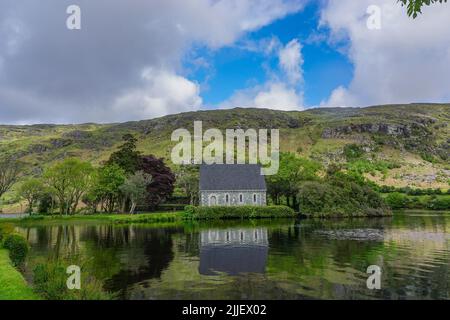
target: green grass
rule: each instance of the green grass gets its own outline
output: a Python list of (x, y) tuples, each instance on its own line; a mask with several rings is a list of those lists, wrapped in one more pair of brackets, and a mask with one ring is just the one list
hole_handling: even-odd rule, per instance
[(370, 161), (366, 159), (357, 159), (359, 160), (352, 161), (347, 163), (347, 171), (352, 172), (359, 174), (363, 174), (368, 173), (375, 175), (377, 170), (383, 174), (387, 174), (390, 169), (399, 168), (400, 166), (398, 163), (390, 161)]
[(139, 214), (104, 214), (82, 215), (66, 215), (38, 216), (34, 216), (23, 218), (8, 218), (0, 219), (0, 223), (7, 222), (15, 222), (23, 224), (31, 223), (48, 224), (64, 222), (92, 221), (94, 222), (98, 221), (118, 223), (136, 223), (171, 222), (181, 221), (183, 212), (179, 211), (173, 212), (162, 212)]
[(297, 216), (297, 213), (291, 208), (284, 206), (267, 206), (263, 207), (251, 206), (240, 206), (234, 207), (226, 206), (206, 207), (188, 206), (184, 214), (184, 218), (187, 220), (200, 220), (231, 219), (245, 220), (252, 219), (281, 218), (293, 218)]
[[(109, 222), (119, 224), (127, 224), (131, 223), (148, 224), (175, 223), (188, 220), (185, 211), (172, 211), (170, 212), (162, 212), (138, 214), (105, 214), (83, 215), (74, 215), (62, 216), (58, 215), (48, 216), (34, 216), (23, 218), (0, 219), (0, 223), (15, 223), (23, 225), (32, 224), (55, 224), (66, 223), (91, 222), (95, 223), (100, 222)], [(251, 211), (248, 217), (249, 219), (254, 218), (293, 217), (295, 214), (291, 209), (283, 207), (268, 207), (250, 207)], [(229, 218), (228, 215), (237, 215), (240, 217), (243, 211), (248, 211), (248, 207), (224, 207), (228, 214), (222, 218)], [(210, 212), (209, 210), (215, 211), (217, 208), (210, 209), (206, 208), (196, 209)]]
[(0, 300), (38, 300), (39, 296), (32, 291), (34, 290), (30, 287), (28, 285), (23, 277), (20, 272), (13, 267), (8, 254), (8, 251), (4, 249), (0, 249)]

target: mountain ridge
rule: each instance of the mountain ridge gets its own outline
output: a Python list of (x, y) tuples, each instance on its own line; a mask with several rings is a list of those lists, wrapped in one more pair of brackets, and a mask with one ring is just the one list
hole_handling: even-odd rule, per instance
[(409, 104), (405, 105), (395, 105), (373, 106), (361, 108), (319, 108), (300, 111), (280, 111), (269, 109), (255, 109), (241, 108), (193, 111), (144, 120), (104, 124), (89, 123), (81, 124), (68, 124), (0, 125), (0, 155), (16, 157), (26, 164), (25, 176), (38, 175), (48, 166), (67, 157), (78, 157), (99, 166), (121, 143), (123, 134), (130, 133), (136, 136), (138, 149), (145, 154), (153, 154), (170, 160), (170, 152), (175, 143), (169, 138), (174, 129), (185, 128), (192, 132), (194, 121), (203, 121), (203, 131), (209, 128), (228, 129), (275, 129), (280, 129), (280, 143), (281, 151), (294, 152), (303, 157), (313, 159), (325, 165), (336, 162), (345, 164), (349, 162), (345, 154), (346, 146), (356, 145), (364, 151), (363, 161), (357, 165), (370, 166), (382, 162), (388, 163), (387, 169), (374, 169), (366, 176), (377, 183), (396, 186), (409, 186), (421, 188), (448, 188), (450, 177), (449, 153), (450, 147), (450, 104)]

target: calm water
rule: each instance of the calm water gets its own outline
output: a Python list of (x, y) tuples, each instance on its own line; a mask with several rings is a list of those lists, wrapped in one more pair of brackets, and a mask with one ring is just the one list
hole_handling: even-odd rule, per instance
[[(27, 264), (28, 271), (37, 263), (50, 258), (65, 258), (74, 262), (82, 260), (89, 272), (102, 281), (106, 289), (117, 292), (122, 299), (361, 299), (450, 299), (450, 215), (399, 215), (393, 218), (323, 221), (259, 221), (251, 223), (229, 222), (158, 227), (146, 225), (121, 226), (106, 224), (97, 225), (90, 223), (50, 226), (36, 226), (18, 229), (30, 240), (32, 248)], [(381, 291), (372, 291), (366, 288), (366, 270), (369, 265), (377, 265), (382, 268)]]

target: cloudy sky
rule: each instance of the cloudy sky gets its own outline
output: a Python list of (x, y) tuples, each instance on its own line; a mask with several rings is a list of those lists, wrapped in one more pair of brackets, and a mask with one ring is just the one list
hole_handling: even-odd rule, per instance
[[(414, 20), (406, 16), (405, 11), (395, 0), (155, 0), (148, 1), (135, 0), (0, 0), (0, 124), (107, 122), (145, 119), (185, 111), (237, 107), (255, 107), (285, 110), (300, 110), (313, 107), (365, 106), (377, 104), (421, 102), (449, 102), (450, 93), (450, 5), (446, 4), (426, 8), (423, 15)], [(81, 30), (70, 30), (66, 27), (67, 7), (74, 4), (81, 8)], [(380, 29), (367, 28), (368, 7), (375, 4), (381, 11)]]

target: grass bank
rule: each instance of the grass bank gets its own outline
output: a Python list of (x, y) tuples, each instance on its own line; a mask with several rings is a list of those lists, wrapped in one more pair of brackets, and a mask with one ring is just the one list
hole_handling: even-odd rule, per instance
[(14, 268), (9, 257), (8, 251), (4, 249), (0, 249), (0, 300), (39, 300), (39, 296), (32, 291), (34, 290), (30, 287), (28, 285), (20, 272)]
[(89, 221), (96, 222), (100, 221), (118, 223), (139, 223), (176, 222), (182, 220), (183, 212), (158, 212), (160, 213), (128, 214), (104, 214), (82, 215), (54, 215), (50, 216), (42, 215), (31, 216), (23, 218), (4, 218), (0, 219), (0, 224), (6, 222), (11, 222), (24, 224), (37, 222), (45, 224), (59, 223), (64, 222), (75, 223), (81, 221)]
[(239, 206), (235, 207), (225, 206), (207, 207), (187, 206), (183, 216), (187, 220), (203, 220), (226, 219), (238, 219), (242, 220), (247, 219), (282, 218), (293, 218), (297, 216), (294, 210), (285, 206), (267, 206), (263, 207), (251, 206)]

